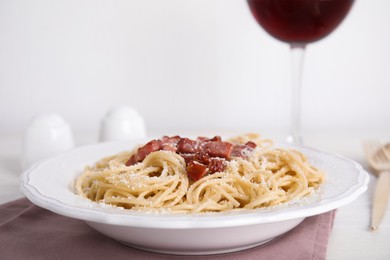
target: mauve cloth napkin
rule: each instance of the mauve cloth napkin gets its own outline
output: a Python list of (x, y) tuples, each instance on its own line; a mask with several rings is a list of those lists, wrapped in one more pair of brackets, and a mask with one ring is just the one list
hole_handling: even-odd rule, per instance
[(4, 260), (13, 259), (86, 259), (141, 259), (145, 260), (156, 259), (215, 259), (219, 260), (232, 259), (254, 259), (258, 260), (265, 259), (289, 260), (326, 259), (326, 253), (329, 235), (331, 231), (334, 217), (334, 211), (307, 218), (299, 225), (292, 230), (267, 244), (243, 251), (225, 254), (205, 256), (177, 256), (152, 253), (131, 248), (123, 245), (99, 233), (80, 220), (73, 219), (56, 214), (36, 206), (26, 199), (19, 199), (0, 206), (0, 259)]

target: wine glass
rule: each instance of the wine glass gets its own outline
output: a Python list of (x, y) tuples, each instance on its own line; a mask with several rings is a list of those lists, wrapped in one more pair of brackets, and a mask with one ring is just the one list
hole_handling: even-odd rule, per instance
[(303, 65), (303, 61), (306, 45), (319, 40), (330, 34), (342, 21), (348, 13), (355, 0), (247, 0), (250, 9), (254, 17), (262, 28), (273, 37), (290, 45), (292, 56), (292, 98), (290, 134), (287, 139), (288, 142), (299, 144), (303, 142), (301, 131), (301, 82)]

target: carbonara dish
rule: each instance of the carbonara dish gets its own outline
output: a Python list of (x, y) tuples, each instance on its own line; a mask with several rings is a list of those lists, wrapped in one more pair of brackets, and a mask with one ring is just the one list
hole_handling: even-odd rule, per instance
[(123, 152), (103, 159), (90, 166), (86, 166), (83, 172), (77, 179), (75, 185), (76, 193), (93, 201), (134, 210), (165, 210), (171, 213), (223, 212), (229, 210), (251, 209), (268, 207), (277, 205), (305, 197), (311, 194), (321, 186), (325, 179), (324, 173), (309, 163), (305, 155), (296, 150), (275, 147), (271, 140), (261, 138), (255, 134), (245, 134), (224, 141), (218, 136), (211, 138), (199, 137), (195, 139), (183, 138), (179, 136), (165, 136), (160, 139), (153, 140), (130, 151)]

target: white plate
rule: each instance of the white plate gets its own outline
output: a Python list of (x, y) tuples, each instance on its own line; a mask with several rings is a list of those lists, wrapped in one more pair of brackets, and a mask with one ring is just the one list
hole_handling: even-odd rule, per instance
[(85, 165), (89, 165), (106, 156), (132, 148), (145, 140), (141, 141), (114, 143), (104, 143), (81, 147), (75, 149), (34, 165), (21, 175), (21, 190), (34, 204), (59, 214), (73, 218), (84, 220), (92, 227), (98, 231), (121, 242), (134, 247), (156, 252), (193, 255), (211, 254), (231, 252), (253, 247), (267, 242), (294, 228), (307, 217), (327, 212), (352, 202), (366, 190), (369, 179), (368, 175), (359, 164), (351, 160), (335, 155), (304, 147), (294, 147), (307, 155), (311, 163), (326, 172), (327, 180), (321, 191), (320, 199), (304, 200), (299, 203), (268, 209), (251, 210), (225, 213), (196, 214), (162, 214), (134, 211), (104, 206), (79, 197), (73, 192), (73, 184), (75, 179), (82, 171)]

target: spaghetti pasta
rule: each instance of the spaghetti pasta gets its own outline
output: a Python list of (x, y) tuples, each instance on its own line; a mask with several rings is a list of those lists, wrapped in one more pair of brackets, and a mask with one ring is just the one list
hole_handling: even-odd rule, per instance
[(101, 159), (94, 166), (86, 166), (83, 173), (77, 178), (75, 186), (77, 194), (93, 201), (109, 204), (128, 209), (144, 210), (165, 209), (170, 212), (176, 213), (219, 212), (230, 210), (251, 209), (269, 207), (284, 203), (307, 196), (321, 186), (325, 179), (325, 174), (319, 169), (310, 164), (304, 154), (296, 150), (275, 147), (271, 141), (254, 134), (247, 134), (232, 138), (227, 141), (237, 147), (252, 142), (257, 146), (244, 156), (238, 157), (233, 156), (224, 162), (225, 168), (221, 171), (209, 173), (197, 180), (191, 179), (187, 173), (188, 166), (184, 155), (168, 150), (159, 150), (148, 153), (142, 161), (129, 165), (125, 165), (130, 157), (137, 153), (137, 149)]

